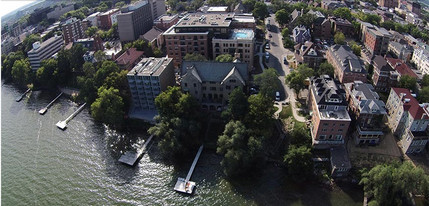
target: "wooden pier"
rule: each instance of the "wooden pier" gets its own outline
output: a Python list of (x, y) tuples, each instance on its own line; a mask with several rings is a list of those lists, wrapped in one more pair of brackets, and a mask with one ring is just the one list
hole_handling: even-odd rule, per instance
[(192, 175), (199, 158), (201, 154), (203, 149), (203, 145), (201, 145), (196, 155), (189, 171), (185, 179), (179, 177), (175, 185), (174, 190), (180, 192), (190, 194), (192, 194), (196, 186), (196, 183), (191, 181), (189, 181)]
[(21, 96), (16, 99), (16, 103), (17, 102), (21, 101), (26, 94), (32, 90), (30, 88), (26, 90)]
[(59, 128), (63, 130), (67, 127), (67, 123), (73, 118), (83, 109), (86, 104), (85, 102), (83, 105), (82, 105), (73, 113), (65, 120), (64, 121), (60, 121), (55, 125)]
[(122, 163), (126, 164), (130, 166), (134, 166), (143, 155), (146, 151), (147, 146), (150, 142), (152, 139), (154, 135), (151, 135), (145, 142), (143, 146), (135, 152), (133, 151), (127, 151), (122, 155), (118, 161)]
[(45, 114), (49, 107), (64, 93), (62, 92), (53, 100), (45, 107), (40, 110), (39, 109), (39, 114), (41, 115)]

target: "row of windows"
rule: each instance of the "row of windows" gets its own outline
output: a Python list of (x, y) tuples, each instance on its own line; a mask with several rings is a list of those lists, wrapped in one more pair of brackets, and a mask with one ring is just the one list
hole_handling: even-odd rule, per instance
[[(338, 125), (341, 127), (344, 127), (345, 125), (346, 124), (342, 123)], [(329, 126), (329, 123), (323, 123), (323, 126)], [(335, 123), (334, 123), (330, 126), (334, 126), (337, 124)]]
[[(339, 129), (336, 131), (340, 132), (343, 132), (343, 129)], [(328, 130), (325, 128), (323, 128), (322, 131), (325, 132)], [(334, 129), (331, 129), (331, 131), (334, 131)]]
[[(184, 40), (185, 38), (186, 37), (182, 36), (180, 38), (177, 36), (173, 36), (175, 37), (168, 36), (167, 40), (168, 39), (177, 39)], [(197, 38), (197, 36), (192, 36), (191, 41), (192, 39), (196, 40)], [(204, 36), (199, 36), (199, 39), (204, 39)]]
[(342, 135), (337, 135), (333, 136), (335, 135), (330, 135), (328, 138), (327, 135), (320, 135), (319, 138), (319, 140), (327, 140), (325, 139), (330, 140), (342, 140)]

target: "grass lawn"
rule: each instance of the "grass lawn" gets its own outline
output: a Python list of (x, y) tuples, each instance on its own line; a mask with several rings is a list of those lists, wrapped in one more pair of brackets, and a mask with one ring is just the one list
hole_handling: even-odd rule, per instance
[(291, 106), (284, 106), (280, 114), (279, 115), (280, 118), (282, 119), (286, 119), (290, 117), (293, 117), (292, 109)]

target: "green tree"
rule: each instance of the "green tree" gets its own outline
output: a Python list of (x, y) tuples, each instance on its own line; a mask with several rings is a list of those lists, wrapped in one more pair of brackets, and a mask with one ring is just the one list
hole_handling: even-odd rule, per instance
[(349, 43), (349, 45), (351, 48), (354, 54), (358, 56), (361, 56), (361, 47), (359, 45), (358, 46), (356, 42), (352, 41)]
[(33, 47), (33, 43), (38, 42), (36, 41), (41, 41), (41, 38), (39, 34), (32, 34), (28, 36), (24, 39), (22, 45), (23, 43), (24, 50), (26, 53), (32, 49)]
[(30, 64), (27, 58), (25, 59), (20, 59), (15, 61), (12, 67), (11, 74), (14, 82), (21, 86), (25, 86), (28, 82), (29, 84), (31, 80), (32, 73), (31, 69)]
[(334, 42), (337, 44), (344, 45), (345, 43), (345, 37), (343, 33), (341, 32), (337, 32), (334, 36)]
[(273, 102), (272, 99), (266, 97), (260, 93), (256, 95), (252, 95), (248, 98), (249, 106), (249, 111), (245, 118), (245, 122), (247, 127), (251, 129), (254, 136), (258, 136), (271, 137), (272, 128), (273, 122), (273, 117), (275, 110), (273, 106)]
[(89, 37), (91, 37), (98, 33), (99, 30), (98, 27), (94, 26), (92, 26), (88, 28), (85, 32), (85, 34)]
[(72, 68), (70, 65), (70, 60), (72, 57), (70, 51), (70, 50), (61, 49), (58, 53), (57, 57), (58, 71), (58, 83), (61, 85), (67, 85), (67, 84), (71, 78), (72, 74)]
[(342, 8), (338, 8), (333, 11), (333, 15), (337, 17), (338, 17), (349, 20), (350, 22), (352, 19), (352, 15), (350, 9), (346, 7), (340, 7)]
[(284, 39), (289, 38), (289, 33), (290, 35), (289, 29), (286, 27), (282, 29), (281, 33)]
[(87, 49), (82, 46), (82, 44), (74, 44), (70, 50), (70, 53), (71, 57), (75, 57), (69, 59), (70, 63), (70, 67), (74, 69), (76, 71), (80, 71), (82, 68), (82, 66), (85, 62), (83, 58), (83, 55), (86, 53)]
[(284, 163), (287, 168), (288, 174), (292, 176), (290, 177), (297, 181), (303, 181), (312, 176), (313, 172), (313, 165), (312, 156), (310, 148), (309, 148), (305, 146), (295, 147), (296, 146), (293, 146), (289, 147), (288, 152), (284, 157)]
[(108, 88), (103, 87), (98, 88), (98, 97), (91, 105), (91, 111), (92, 115), (96, 121), (100, 121), (112, 126), (116, 126), (121, 124), (123, 120), (124, 110), (124, 104), (122, 99), (119, 94), (119, 90), (112, 87)]
[(275, 96), (275, 92), (279, 90), (280, 88), (278, 77), (278, 75), (275, 69), (274, 68), (271, 68), (264, 70), (263, 73), (259, 74), (254, 77), (254, 83), (260, 86), (260, 92), (261, 94), (274, 100)]
[(402, 76), (401, 76), (399, 80), (399, 85), (397, 85), (401, 88), (404, 88), (415, 91), (417, 81), (416, 78), (412, 77), (408, 75), (404, 75)]
[(98, 12), (106, 12), (109, 8), (105, 2), (103, 2), (100, 4), (99, 5), (96, 9)]
[(302, 64), (298, 66), (299, 67), (287, 76), (286, 77), (286, 82), (290, 88), (294, 89), (295, 92), (298, 93), (303, 89), (307, 88), (306, 87), (305, 83), (305, 79), (310, 77), (314, 75), (314, 71), (305, 64)]
[(429, 86), (429, 75), (428, 74), (424, 74), (421, 82), (421, 86), (424, 87)]
[(36, 79), (38, 83), (44, 86), (51, 87), (55, 86), (57, 82), (57, 76), (56, 78), (58, 63), (56, 59), (46, 59), (42, 61), (41, 66), (37, 71), (36, 74)]
[(289, 133), (290, 140), (290, 144), (291, 144), (298, 147), (303, 146), (311, 147), (311, 141), (312, 143), (310, 132), (305, 126), (297, 124), (295, 124), (293, 128)]
[(215, 60), (215, 61), (220, 62), (232, 62), (234, 59), (232, 55), (228, 54), (222, 54), (218, 56), (217, 56)]
[(307, 28), (311, 28), (312, 24), (313, 24), (315, 19), (315, 15), (307, 13), (301, 16), (297, 17), (296, 24), (295, 22), (294, 26), (300, 25), (304, 25)]
[(262, 144), (263, 140), (262, 138), (256, 138), (252, 136), (249, 136), (249, 133), (243, 123), (239, 121), (230, 121), (225, 127), (223, 134), (219, 137), (217, 145), (217, 153), (223, 156), (221, 163), (225, 175), (230, 176), (235, 176), (243, 173), (248, 171), (253, 168), (261, 157)]
[(289, 38), (289, 36), (288, 36), (284, 38), (283, 43), (284, 48), (294, 49), (293, 48), (295, 44), (294, 41)]
[(392, 20), (388, 20), (383, 22), (379, 25), (382, 27), (388, 30), (395, 30), (395, 22), (391, 21)]
[(101, 62), (107, 60), (107, 56), (104, 51), (100, 50), (94, 53), (94, 58), (97, 62)]
[(278, 10), (275, 14), (275, 18), (278, 23), (283, 26), (284, 25), (288, 23), (290, 19), (289, 17), (289, 13), (284, 9), (280, 9), (282, 10)]
[(207, 61), (206, 57), (198, 53), (193, 53), (191, 54), (189, 53), (185, 55), (184, 60), (187, 61)]
[(222, 112), (222, 116), (226, 119), (231, 120), (229, 119), (236, 120), (243, 120), (249, 109), (249, 104), (246, 97), (244, 93), (240, 87), (236, 87), (229, 95), (228, 100), (228, 108)]
[(269, 16), (268, 8), (266, 4), (258, 1), (258, 2), (255, 3), (253, 11), (252, 10), (253, 16), (254, 16), (259, 19), (262, 20), (267, 17)]
[(104, 61), (101, 65), (99, 69), (97, 71), (94, 78), (95, 80), (96, 86), (100, 86), (103, 85), (104, 82), (107, 77), (111, 74), (115, 72), (119, 72), (119, 67), (114, 62), (110, 61)]
[(365, 195), (370, 198), (370, 205), (409, 205), (411, 201), (409, 195), (410, 193), (419, 194), (424, 194), (428, 188), (428, 177), (420, 167), (414, 167), (410, 162), (404, 162), (402, 163), (398, 163), (378, 165), (373, 168), (369, 171), (363, 173), (360, 183), (364, 188)]
[(256, 0), (246, 0), (242, 1), (242, 3), (246, 10), (246, 12), (250, 12), (253, 11), (255, 3), (256, 3)]
[(423, 103), (428, 102), (429, 102), (429, 86), (425, 86), (427, 87), (423, 87), (419, 92), (419, 97), (418, 95), (419, 102)]
[(122, 8), (125, 4), (125, 2), (121, 1), (122, 2), (118, 2), (115, 4), (115, 8), (119, 8), (118, 9)]
[(14, 64), (17, 60), (24, 59), (25, 57), (23, 52), (21, 51), (17, 51), (19, 52), (12, 52), (8, 54), (7, 54), (6, 58), (3, 54), (2, 57), (2, 61), (1, 70), (2, 78), (7, 79), (11, 78), (12, 76), (11, 72)]
[(321, 75), (325, 75), (325, 74), (330, 76), (333, 77), (334, 75), (334, 67), (328, 62), (326, 61), (322, 63), (319, 67), (318, 73), (316, 74)]

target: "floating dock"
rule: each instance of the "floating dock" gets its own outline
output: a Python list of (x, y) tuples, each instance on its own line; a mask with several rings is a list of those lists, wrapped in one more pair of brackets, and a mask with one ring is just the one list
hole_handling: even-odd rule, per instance
[(62, 92), (53, 100), (45, 107), (40, 110), (39, 109), (39, 114), (41, 115), (45, 114), (49, 107), (64, 93)]
[(26, 94), (32, 90), (30, 88), (26, 90), (21, 96), (16, 99), (16, 103), (17, 102), (21, 101)]
[(60, 121), (55, 125), (59, 128), (63, 130), (67, 127), (67, 123), (73, 118), (83, 109), (86, 104), (85, 102), (83, 105), (82, 105), (72, 114), (65, 120), (64, 121)]
[(201, 145), (196, 155), (189, 171), (186, 178), (181, 178), (179, 177), (175, 185), (174, 190), (180, 192), (190, 194), (192, 194), (196, 186), (196, 183), (191, 181), (189, 181), (191, 177), (199, 158), (201, 154), (203, 149), (203, 145)]
[(125, 164), (132, 166), (134, 166), (143, 155), (146, 151), (147, 146), (150, 142), (152, 139), (154, 135), (151, 135), (145, 142), (143, 146), (135, 152), (133, 151), (127, 151), (122, 155), (118, 161)]

